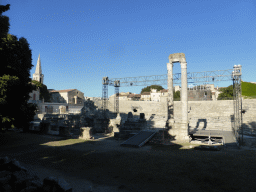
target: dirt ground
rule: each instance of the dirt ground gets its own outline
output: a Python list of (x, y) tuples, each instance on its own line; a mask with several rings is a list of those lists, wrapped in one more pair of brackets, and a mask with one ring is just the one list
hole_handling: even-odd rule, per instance
[(159, 145), (152, 142), (140, 148), (135, 148), (121, 147), (122, 140), (116, 140), (112, 137), (97, 136), (94, 140), (87, 141), (79, 139), (67, 139), (56, 136), (42, 135), (31, 133), (22, 133), (10, 131), (0, 135), (0, 156), (7, 156), (15, 159), (30, 170), (33, 170), (42, 179), (48, 176), (62, 177), (70, 184), (75, 192), (88, 190), (91, 185), (94, 191), (158, 191), (251, 191), (255, 191), (256, 187), (256, 152), (255, 148), (245, 147), (236, 150), (224, 148), (219, 151), (196, 150), (193, 145), (186, 144), (182, 145), (171, 143), (168, 145)]

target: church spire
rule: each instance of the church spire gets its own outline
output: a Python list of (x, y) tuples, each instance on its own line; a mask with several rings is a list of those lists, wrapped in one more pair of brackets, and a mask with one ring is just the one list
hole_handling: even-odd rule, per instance
[(43, 84), (43, 80), (44, 74), (43, 76), (41, 66), (40, 53), (37, 61), (37, 63), (35, 73), (33, 75), (33, 80), (39, 81), (39, 82)]
[(42, 74), (41, 66), (40, 53), (37, 61), (37, 64), (35, 73), (40, 75), (41, 74)]

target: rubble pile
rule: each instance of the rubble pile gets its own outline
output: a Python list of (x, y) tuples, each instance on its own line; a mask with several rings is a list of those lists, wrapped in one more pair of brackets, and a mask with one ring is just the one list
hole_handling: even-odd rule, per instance
[(41, 182), (38, 176), (30, 172), (25, 168), (21, 166), (19, 162), (15, 160), (16, 159), (11, 160), (7, 157), (1, 158), (0, 156), (0, 191), (3, 192), (57, 192), (55, 191), (64, 192), (72, 192), (72, 188), (71, 187), (64, 179), (60, 179), (53, 177), (47, 177)]

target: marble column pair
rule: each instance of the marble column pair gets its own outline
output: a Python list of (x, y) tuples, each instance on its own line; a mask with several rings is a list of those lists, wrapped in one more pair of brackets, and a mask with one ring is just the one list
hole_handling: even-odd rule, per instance
[[(188, 103), (187, 82), (187, 64), (185, 60), (185, 54), (181, 53), (182, 54), (178, 53), (179, 54), (171, 54), (169, 58), (171, 62), (167, 63), (168, 77), (168, 121), (169, 127), (173, 127), (172, 128), (169, 133), (176, 137), (177, 140), (187, 141), (188, 139)], [(175, 62), (180, 62), (181, 68), (181, 108), (182, 112), (181, 121), (180, 123), (174, 123), (174, 111), (173, 90), (173, 63), (177, 63)]]

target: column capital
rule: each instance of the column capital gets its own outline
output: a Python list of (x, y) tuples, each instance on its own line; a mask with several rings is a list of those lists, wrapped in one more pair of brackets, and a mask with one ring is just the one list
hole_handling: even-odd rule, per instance
[(187, 68), (187, 62), (182, 62), (181, 64), (180, 62), (181, 68)]

